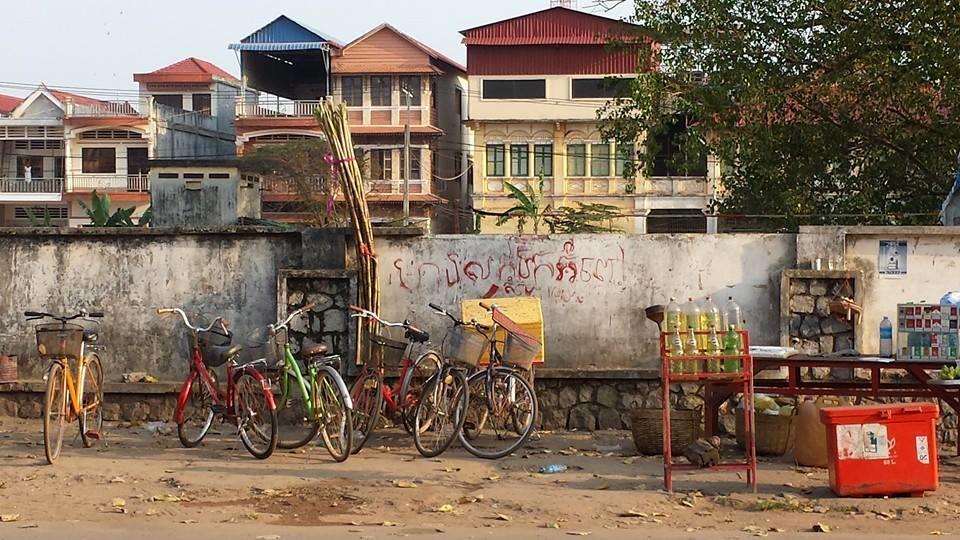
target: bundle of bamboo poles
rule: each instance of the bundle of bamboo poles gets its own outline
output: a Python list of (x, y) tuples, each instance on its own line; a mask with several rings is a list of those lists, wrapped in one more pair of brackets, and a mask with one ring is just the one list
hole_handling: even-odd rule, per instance
[[(354, 152), (352, 137), (348, 123), (348, 113), (345, 104), (340, 101), (326, 101), (317, 108), (315, 115), (318, 123), (329, 142), (333, 156), (329, 161), (334, 172), (340, 180), (346, 203), (349, 209), (356, 240), (358, 268), (358, 306), (379, 314), (380, 300), (380, 292), (378, 280), (378, 261), (373, 248), (374, 240), (369, 210), (364, 190), (362, 172)], [(362, 340), (358, 340), (357, 359), (363, 359), (362, 353), (365, 348)]]

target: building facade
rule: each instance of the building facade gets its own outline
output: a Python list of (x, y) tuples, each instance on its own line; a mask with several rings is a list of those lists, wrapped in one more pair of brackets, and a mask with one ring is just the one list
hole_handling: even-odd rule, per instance
[[(607, 36), (644, 41), (637, 28), (614, 20), (566, 8), (558, 7), (462, 31), (467, 50), (470, 97), (468, 123), (475, 135), (473, 206), (482, 211), (499, 214), (514, 206), (507, 182), (525, 191), (528, 184), (536, 190), (542, 175), (544, 203), (558, 207), (590, 202), (615, 206), (625, 217), (614, 224), (627, 232), (707, 231), (707, 220), (703, 212), (708, 208), (718, 172), (717, 163), (704, 159), (701, 166), (677, 170), (671, 155), (678, 150), (669, 133), (657, 142), (661, 149), (652, 175), (630, 174), (642, 141), (619, 145), (602, 137), (596, 121), (598, 109), (619, 93), (636, 71), (641, 48), (610, 49)], [(515, 227), (511, 222), (499, 228), (492, 217), (481, 220), (481, 232), (507, 232)]]
[[(465, 68), (386, 23), (345, 44), (282, 16), (230, 47), (240, 52), (242, 78), (259, 93), (255, 98), (245, 97), (237, 105), (237, 144), (240, 154), (260, 145), (323, 137), (314, 117), (315, 108), (327, 98), (342, 100), (347, 105), (354, 144), (362, 152), (364, 177), (369, 181), (368, 201), (375, 222), (390, 222), (401, 218), (404, 193), (404, 127), (409, 123), (411, 135), (409, 197), (411, 217), (426, 222), (432, 231), (458, 228), (453, 210), (438, 211), (462, 196), (460, 181), (467, 166), (468, 150), (464, 145), (469, 136), (464, 126), (467, 82)], [(293, 222), (299, 218), (294, 189), (264, 178), (263, 217)]]

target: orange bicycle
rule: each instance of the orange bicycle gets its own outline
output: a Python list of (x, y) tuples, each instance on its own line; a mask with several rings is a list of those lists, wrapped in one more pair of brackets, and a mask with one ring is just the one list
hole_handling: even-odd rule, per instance
[[(46, 375), (47, 386), (43, 411), (43, 425), (46, 459), (50, 465), (59, 457), (66, 423), (78, 418), (80, 435), (84, 446), (88, 448), (101, 438), (103, 419), (103, 372), (100, 358), (96, 352), (87, 353), (101, 348), (96, 343), (100, 336), (96, 329), (88, 328), (69, 322), (79, 318), (96, 323), (93, 318), (103, 318), (103, 313), (80, 310), (77, 314), (70, 316), (60, 316), (44, 312), (28, 311), (24, 313), (28, 321), (44, 319), (51, 319), (59, 322), (36, 325), (37, 348), (41, 358), (52, 360)], [(70, 360), (76, 361), (75, 375), (71, 371)]]

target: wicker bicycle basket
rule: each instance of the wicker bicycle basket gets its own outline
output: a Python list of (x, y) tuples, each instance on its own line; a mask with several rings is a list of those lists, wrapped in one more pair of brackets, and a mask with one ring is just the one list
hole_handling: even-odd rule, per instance
[(407, 346), (407, 341), (397, 338), (398, 331), (384, 327), (380, 333), (370, 333), (368, 336), (370, 343), (370, 359), (373, 364), (378, 365), (386, 369), (399, 369), (402, 363)]
[(447, 334), (443, 346), (444, 357), (464, 365), (475, 367), (479, 366), (480, 362), (488, 348), (489, 343), (486, 337), (471, 327), (459, 325), (451, 328)]
[(71, 324), (50, 323), (36, 325), (37, 347), (41, 358), (80, 358), (84, 330), (82, 326)]
[(505, 362), (525, 370), (530, 370), (541, 349), (541, 344), (537, 341), (528, 337), (521, 337), (511, 332), (507, 332), (506, 340), (505, 340), (503, 357)]

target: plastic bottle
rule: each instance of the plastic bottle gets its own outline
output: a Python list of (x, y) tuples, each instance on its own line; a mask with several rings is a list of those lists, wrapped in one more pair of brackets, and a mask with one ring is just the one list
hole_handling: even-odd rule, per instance
[(683, 373), (683, 361), (678, 359), (684, 355), (683, 346), (683, 341), (680, 333), (680, 329), (676, 327), (670, 340), (669, 355), (671, 359), (670, 364), (671, 373)]
[(740, 307), (730, 295), (724, 307), (722, 325), (723, 323), (723, 328), (729, 328), (730, 325), (734, 325), (736, 330), (742, 330), (742, 312)]
[(680, 306), (676, 301), (676, 298), (672, 297), (671, 296), (670, 301), (665, 310), (665, 331), (673, 333), (672, 332), (683, 328), (683, 313)]
[(701, 326), (701, 308), (695, 303), (693, 298), (691, 296), (683, 308), (683, 312), (686, 319), (686, 324), (687, 328), (693, 328), (694, 331), (699, 331), (703, 329)]
[[(688, 330), (687, 337), (684, 343), (684, 355), (694, 357), (700, 355), (698, 340), (693, 326), (688, 324)], [(688, 359), (685, 363), (684, 372), (692, 374), (699, 371), (698, 366), (699, 362), (695, 359)]]
[(541, 474), (553, 474), (560, 473), (564, 472), (568, 470), (568, 466), (561, 464), (550, 464), (542, 466), (537, 470)]
[[(730, 324), (727, 332), (723, 340), (724, 348), (723, 352), (724, 356), (737, 356), (740, 354), (739, 345), (740, 340), (734, 324)], [(740, 358), (725, 358), (723, 362), (723, 371), (726, 373), (736, 373), (740, 371)]]
[(893, 333), (892, 324), (888, 317), (884, 316), (880, 324), (879, 331), (880, 338), (879, 347), (879, 355), (882, 357), (891, 357), (893, 353), (893, 341), (892, 337)]
[[(707, 296), (704, 301), (701, 307), (701, 320), (700, 329), (705, 332), (712, 326), (719, 328), (722, 323), (720, 308), (712, 301), (711, 297)], [(704, 335), (699, 339), (701, 349), (706, 350), (708, 343), (708, 336)]]
[[(722, 353), (721, 343), (715, 325), (711, 324), (709, 327), (709, 331), (708, 342), (706, 352), (708, 356), (719, 357)], [(721, 373), (721, 361), (718, 359), (707, 360), (707, 373)]]

